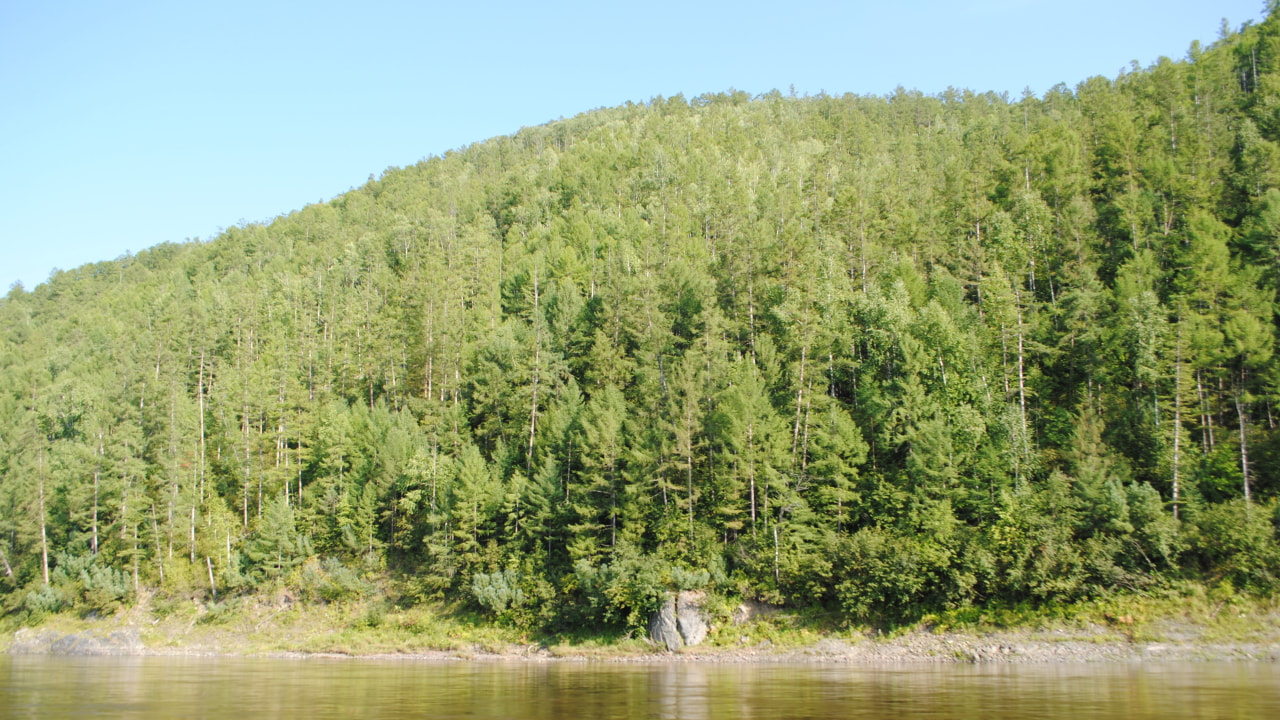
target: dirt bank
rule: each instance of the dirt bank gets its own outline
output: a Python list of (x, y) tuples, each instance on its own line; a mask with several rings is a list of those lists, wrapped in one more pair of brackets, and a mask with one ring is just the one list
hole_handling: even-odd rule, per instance
[(436, 649), (410, 644), (396, 648), (383, 643), (344, 649), (325, 649), (309, 642), (291, 646), (288, 634), (275, 632), (197, 634), (186, 638), (160, 635), (148, 629), (107, 620), (83, 629), (28, 628), (17, 631), (9, 639), (8, 654), (181, 656), (328, 657), (441, 661), (680, 663), (994, 663), (1017, 664), (1218, 661), (1280, 661), (1280, 637), (1218, 640), (1194, 625), (1169, 626), (1157, 638), (1149, 628), (1142, 637), (1104, 626), (1065, 630), (1010, 630), (979, 632), (935, 632), (920, 628), (888, 637), (865, 634), (825, 637), (808, 644), (783, 646), (769, 642), (708, 645), (666, 653), (649, 644), (587, 647), (560, 645), (453, 642), (451, 647)]

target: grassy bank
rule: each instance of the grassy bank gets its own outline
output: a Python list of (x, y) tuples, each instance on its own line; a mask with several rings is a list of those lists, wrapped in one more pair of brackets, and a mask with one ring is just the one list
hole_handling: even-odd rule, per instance
[[(622, 659), (653, 656), (659, 650), (639, 632), (581, 630), (572, 634), (537, 634), (502, 625), (462, 608), (440, 605), (397, 606), (380, 598), (326, 604), (299, 602), (284, 592), (273, 595), (232, 598), (216, 602), (148, 595), (112, 614), (88, 615), (66, 612), (38, 618), (8, 616), (0, 627), (0, 650), (8, 650), (16, 631), (28, 627), (42, 632), (104, 634), (123, 627), (138, 628), (147, 651), (157, 653), (250, 655), (299, 653), (362, 656), (524, 656)], [(969, 608), (926, 616), (918, 622), (889, 627), (851, 624), (832, 614), (778, 610), (736, 624), (723, 609), (715, 618), (706, 643), (681, 654), (699, 657), (780, 656), (821, 652), (837, 655), (855, 648), (897, 648), (913, 656), (951, 653), (964, 660), (985, 642), (1014, 647), (1081, 645), (1069, 655), (1089, 654), (1089, 646), (1219, 648), (1207, 655), (1220, 655), (1232, 648), (1280, 648), (1280, 600), (1191, 585), (1155, 595), (1122, 595), (1066, 605)]]

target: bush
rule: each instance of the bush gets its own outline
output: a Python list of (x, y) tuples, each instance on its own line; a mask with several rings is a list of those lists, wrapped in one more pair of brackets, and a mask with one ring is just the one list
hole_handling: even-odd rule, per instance
[(361, 598), (371, 594), (375, 589), (373, 584), (363, 579), (358, 571), (347, 566), (335, 558), (327, 558), (320, 560), (311, 557), (301, 568), (295, 576), (295, 582), (301, 594), (307, 599), (328, 602), (336, 602)]
[(1187, 513), (1193, 536), (1190, 545), (1200, 562), (1200, 568), (1219, 580), (1227, 580), (1236, 588), (1260, 593), (1272, 591), (1280, 587), (1280, 549), (1277, 545), (1275, 528), (1272, 522), (1276, 512), (1274, 507), (1258, 504), (1248, 504), (1242, 498), (1218, 504), (1189, 508)]
[(132, 594), (132, 580), (129, 574), (111, 566), (100, 563), (100, 555), (71, 555), (60, 553), (55, 556), (56, 565), (50, 575), (50, 584), (58, 589), (71, 605), (87, 610), (113, 610)]
[(224, 601), (215, 603), (208, 605), (205, 612), (196, 618), (196, 623), (203, 625), (211, 625), (224, 624), (235, 618), (239, 605), (235, 600), (225, 600)]
[(50, 614), (56, 613), (64, 607), (67, 601), (66, 596), (57, 588), (51, 585), (42, 585), (41, 587), (29, 592), (24, 600), (24, 607), (33, 618), (37, 618)]
[(711, 572), (707, 570), (690, 570), (679, 566), (671, 567), (670, 573), (672, 586), (677, 590), (696, 590), (706, 587), (711, 581)]
[(471, 588), (472, 594), (476, 601), (484, 608), (496, 615), (500, 615), (510, 608), (517, 608), (524, 604), (525, 596), (519, 585), (519, 574), (513, 570), (505, 570), (492, 573), (479, 573), (473, 576)]
[(352, 622), (353, 627), (358, 628), (375, 629), (381, 626), (386, 619), (387, 605), (385, 601), (380, 600), (370, 604), (358, 618)]
[[(668, 589), (664, 574), (661, 561), (654, 556), (642, 554), (631, 545), (619, 545), (611, 562), (595, 566), (582, 559), (574, 567), (574, 577), (586, 606), (586, 615), (591, 619), (608, 623), (622, 624), (634, 628), (645, 627), (649, 614), (659, 606)], [(701, 576), (681, 575), (684, 582), (698, 580)]]
[(864, 528), (855, 534), (844, 547), (845, 580), (837, 585), (836, 592), (843, 610), (855, 619), (896, 622), (919, 616), (926, 608), (933, 609), (944, 606), (948, 596), (951, 556), (947, 550), (932, 541), (896, 535), (880, 528)]
[(1150, 564), (1150, 570), (1154, 571), (1176, 566), (1179, 557), (1185, 548), (1179, 535), (1179, 524), (1165, 508), (1159, 494), (1149, 483), (1132, 483), (1127, 489), (1130, 514), (1135, 530), (1133, 534), (1144, 562)]

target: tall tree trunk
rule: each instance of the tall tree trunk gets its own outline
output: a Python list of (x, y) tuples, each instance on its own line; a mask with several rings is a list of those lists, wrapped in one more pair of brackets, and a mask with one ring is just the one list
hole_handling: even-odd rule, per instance
[(748, 452), (750, 453), (749, 464), (750, 512), (752, 524), (752, 531), (754, 536), (757, 520), (755, 464), (754, 428), (754, 418), (747, 427), (748, 439)]
[(774, 544), (774, 567), (775, 583), (779, 582), (780, 578), (780, 552), (778, 532), (778, 525), (775, 521), (772, 528)]
[(795, 457), (799, 447), (800, 431), (803, 414), (803, 409), (804, 393), (806, 377), (806, 366), (808, 345), (806, 343), (802, 348), (799, 371), (799, 380), (797, 388), (796, 409), (796, 415), (793, 430), (793, 444), (791, 452), (793, 464), (795, 464)]
[(1018, 346), (1017, 366), (1019, 398), (1021, 431), (1022, 436), (1021, 441), (1024, 458), (1030, 454), (1029, 446), (1025, 374), (1024, 328), (1021, 304), (1020, 290), (1015, 286), (1015, 304), (1017, 324)]
[(205, 474), (206, 466), (206, 438), (205, 415), (205, 385), (204, 381), (205, 365), (205, 351), (202, 347), (200, 359), (198, 378), (199, 444), (199, 475), (198, 482), (200, 503), (203, 503), (204, 497)]
[(1172, 506), (1172, 512), (1174, 519), (1178, 519), (1179, 512), (1180, 486), (1179, 480), (1180, 458), (1181, 416), (1182, 376), (1181, 349), (1182, 331), (1181, 316), (1179, 316), (1175, 354), (1174, 418), (1173, 429)]
[(100, 431), (98, 435), (99, 442), (98, 453), (98, 458), (95, 463), (93, 479), (93, 501), (92, 524), (91, 550), (92, 554), (97, 555), (99, 548), (98, 530), (99, 510), (99, 499), (101, 464), (101, 460), (104, 454), (103, 440), (103, 436)]
[(1245, 372), (1242, 368), (1240, 375), (1239, 385), (1235, 394), (1235, 402), (1238, 418), (1240, 441), (1240, 458), (1244, 499), (1247, 503), (1251, 501), (1251, 489), (1247, 442), (1247, 422), (1248, 404), (1243, 401), (1245, 378)]
[(151, 505), (151, 515), (153, 530), (153, 536), (156, 554), (155, 558), (157, 563), (160, 582), (163, 584), (165, 580), (164, 566), (160, 541), (160, 536), (154, 502)]
[(539, 291), (538, 272), (535, 264), (534, 273), (534, 307), (532, 320), (535, 326), (535, 352), (532, 383), (532, 393), (530, 419), (530, 426), (526, 458), (526, 477), (532, 478), (532, 460), (538, 412), (538, 389), (540, 370), (541, 324), (539, 320)]
[(140, 589), (140, 583), (138, 537), (138, 526), (136, 521), (133, 526), (133, 539), (132, 550), (133, 566), (132, 570), (135, 593)]
[(45, 481), (43, 461), (43, 446), (38, 451), (38, 488), (40, 524), (43, 581), (46, 587), (50, 582), (50, 576), (48, 560), (48, 546), (46, 522), (45, 491)]
[(193, 498), (190, 510), (189, 549), (190, 547), (189, 559), (193, 565), (196, 561), (196, 529), (197, 523), (195, 497)]

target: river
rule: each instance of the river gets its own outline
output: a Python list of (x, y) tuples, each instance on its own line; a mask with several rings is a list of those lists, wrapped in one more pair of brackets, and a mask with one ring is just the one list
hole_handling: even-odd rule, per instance
[(163, 657), (89, 658), (0, 656), (0, 718), (308, 718), (543, 718), (559, 720), (625, 718), (758, 719), (823, 718), (895, 720), (925, 718), (1071, 719), (1280, 718), (1280, 665), (1268, 663), (855, 666), (847, 665), (666, 663), (646, 664), (563, 662), (268, 659)]

